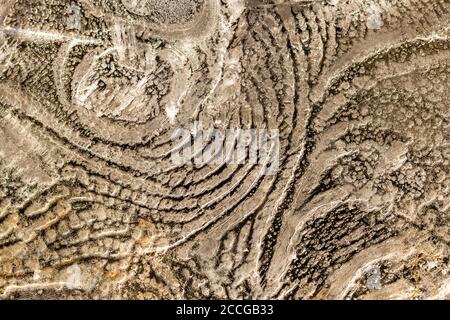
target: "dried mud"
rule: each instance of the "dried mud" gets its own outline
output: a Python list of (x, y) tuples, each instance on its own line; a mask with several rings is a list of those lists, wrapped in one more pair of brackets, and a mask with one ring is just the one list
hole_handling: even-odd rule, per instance
[[(450, 0), (331, 0), (327, 1), (211, 0), (141, 0), (2, 0), (0, 12), (0, 299), (383, 299), (450, 299), (449, 251), (450, 231), (450, 138), (449, 134), (450, 82)], [(280, 166), (276, 175), (262, 175), (259, 164), (226, 165), (176, 166), (170, 160), (172, 130), (178, 127), (188, 127), (197, 122), (223, 130), (230, 127), (279, 129), (280, 135)]]

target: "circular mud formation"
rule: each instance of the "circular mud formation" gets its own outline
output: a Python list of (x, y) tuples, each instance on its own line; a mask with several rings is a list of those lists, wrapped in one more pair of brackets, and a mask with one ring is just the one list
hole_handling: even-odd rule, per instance
[[(449, 298), (450, 188), (450, 96), (449, 31), (450, 5), (445, 0), (427, 1), (253, 1), (235, 0), (211, 1), (86, 1), (38, 0), (31, 7), (28, 0), (9, 0), (0, 5), (0, 297), (4, 299), (78, 298), (91, 299), (402, 299)], [(197, 161), (217, 140), (224, 146), (236, 137), (221, 141), (205, 134), (213, 129), (225, 135), (228, 129), (276, 131), (278, 135), (278, 170), (266, 175), (265, 153), (256, 153), (256, 160), (229, 164)], [(173, 133), (182, 128), (191, 141), (204, 134), (203, 143), (195, 144), (187, 162), (173, 162)]]

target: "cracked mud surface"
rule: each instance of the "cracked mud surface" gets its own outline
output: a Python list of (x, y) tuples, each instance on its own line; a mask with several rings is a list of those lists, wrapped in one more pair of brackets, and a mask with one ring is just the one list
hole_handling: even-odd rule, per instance
[[(450, 93), (450, 0), (366, 0), (290, 1), (264, 0), (108, 0), (3, 0), (0, 7), (0, 299), (258, 299), (450, 299), (449, 249), (450, 237)], [(176, 166), (171, 162), (171, 132), (178, 127), (190, 128), (195, 121), (223, 130), (230, 127), (279, 129), (280, 137), (280, 165), (276, 175), (262, 175), (259, 164), (226, 165)]]

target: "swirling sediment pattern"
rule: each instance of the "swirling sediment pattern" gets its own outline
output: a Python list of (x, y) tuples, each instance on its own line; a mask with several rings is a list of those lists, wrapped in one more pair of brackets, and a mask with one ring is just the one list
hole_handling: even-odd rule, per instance
[[(317, 0), (167, 0), (163, 1), (95, 0), (5, 0), (0, 5), (0, 293), (1, 299), (356, 299), (417, 299), (450, 297), (449, 254), (450, 232), (450, 29), (450, 0)], [(224, 132), (230, 128), (279, 131), (279, 171), (265, 176), (262, 163), (174, 164), (172, 134), (176, 128), (191, 128), (195, 123)]]

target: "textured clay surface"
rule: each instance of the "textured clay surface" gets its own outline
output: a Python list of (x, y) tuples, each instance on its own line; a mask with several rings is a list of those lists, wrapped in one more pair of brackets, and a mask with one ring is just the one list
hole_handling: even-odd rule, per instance
[[(449, 249), (450, 235), (450, 93), (450, 0), (292, 0), (1, 0), (0, 7), (0, 299), (265, 299), (450, 299)], [(191, 128), (194, 121), (210, 128), (262, 128), (279, 130), (279, 169), (275, 175), (262, 175), (260, 164), (213, 165), (174, 165), (171, 159), (171, 134), (176, 127)]]

